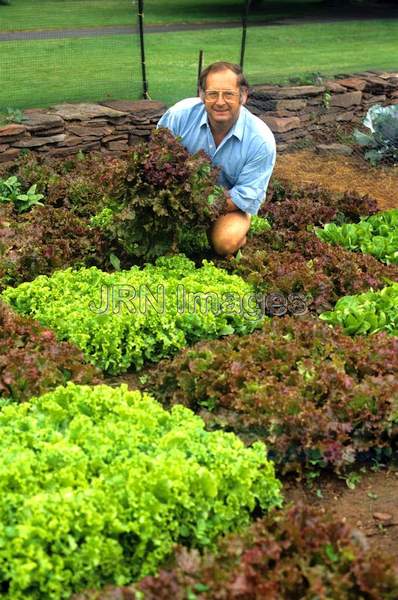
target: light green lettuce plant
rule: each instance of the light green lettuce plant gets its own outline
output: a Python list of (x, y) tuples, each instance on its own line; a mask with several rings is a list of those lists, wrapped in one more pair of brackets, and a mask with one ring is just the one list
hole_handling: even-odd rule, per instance
[(267, 460), (265, 446), (258, 442), (248, 449), (233, 433), (205, 432), (203, 421), (180, 404), (168, 413), (148, 395), (128, 390), (126, 385), (114, 389), (104, 385), (92, 387), (69, 384), (24, 404), (4, 407), (0, 414), (0, 587), (4, 600), (62, 600), (85, 588), (98, 588), (107, 583), (122, 585), (135, 579), (155, 572), (177, 542), (193, 547), (212, 547), (218, 535), (248, 524), (251, 512), (258, 506), (264, 510), (281, 504), (280, 484), (275, 477), (272, 463)]
[(376, 292), (371, 291), (361, 294), (342, 297), (336, 304), (333, 310), (322, 313), (319, 317), (333, 325), (339, 325), (343, 327), (346, 333), (351, 335), (356, 334), (372, 334), (383, 330), (393, 335), (398, 336), (398, 283), (394, 283)]
[(333, 223), (326, 224), (322, 229), (318, 228), (316, 231), (317, 236), (323, 241), (342, 246), (353, 251), (360, 251), (374, 256), (380, 260), (388, 264), (398, 264), (398, 209), (391, 210), (377, 213), (369, 217), (361, 219), (360, 223), (343, 224), (341, 227)]
[(157, 361), (176, 352), (183, 347), (204, 338), (209, 339), (234, 333), (243, 334), (251, 332), (262, 323), (261, 311), (257, 304), (253, 287), (238, 276), (229, 274), (205, 260), (201, 268), (196, 269), (194, 263), (182, 255), (159, 258), (155, 265), (148, 264), (142, 269), (136, 267), (115, 273), (105, 273), (94, 267), (75, 271), (71, 269), (54, 273), (51, 277), (39, 276), (33, 281), (4, 291), (1, 297), (20, 313), (31, 316), (56, 332), (58, 339), (71, 341), (81, 349), (88, 361), (113, 374), (121, 373), (132, 367), (138, 369), (142, 367), (145, 361)]

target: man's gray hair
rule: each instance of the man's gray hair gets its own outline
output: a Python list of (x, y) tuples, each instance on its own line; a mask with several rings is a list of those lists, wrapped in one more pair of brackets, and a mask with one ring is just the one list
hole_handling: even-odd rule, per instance
[(232, 63), (225, 61), (219, 61), (209, 65), (200, 73), (199, 82), (199, 87), (201, 91), (205, 91), (206, 87), (206, 83), (207, 77), (209, 73), (220, 72), (226, 70), (230, 70), (237, 75), (237, 82), (241, 91), (243, 89), (248, 90), (249, 86), (248, 82), (242, 71), (240, 65)]

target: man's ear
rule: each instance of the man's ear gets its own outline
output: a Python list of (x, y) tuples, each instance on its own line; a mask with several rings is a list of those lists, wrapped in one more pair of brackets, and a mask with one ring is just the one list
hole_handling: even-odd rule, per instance
[(242, 105), (246, 104), (248, 97), (248, 89), (246, 88), (242, 88), (240, 93), (241, 97), (241, 103)]

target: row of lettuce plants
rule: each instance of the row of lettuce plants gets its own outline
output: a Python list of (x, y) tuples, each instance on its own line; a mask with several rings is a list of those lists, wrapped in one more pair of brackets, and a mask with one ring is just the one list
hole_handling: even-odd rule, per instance
[(231, 275), (207, 262), (199, 269), (187, 257), (179, 256), (157, 258), (156, 265), (147, 264), (142, 270), (137, 266), (125, 271), (106, 273), (94, 267), (88, 269), (56, 271), (51, 277), (40, 276), (15, 288), (8, 287), (0, 296), (20, 313), (37, 319), (46, 327), (53, 329), (59, 339), (71, 341), (82, 350), (86, 359), (108, 373), (118, 374), (132, 367), (139, 370), (146, 361), (157, 361), (200, 339), (217, 337), (234, 333), (244, 334), (252, 331), (261, 323), (262, 317), (252, 286), (236, 275)]
[(324, 469), (340, 472), (350, 468), (355, 461), (374, 458), (387, 458), (392, 455), (398, 416), (396, 407), (398, 400), (398, 340), (382, 332), (371, 337), (350, 338), (338, 328), (332, 328), (318, 319), (307, 317), (285, 317), (267, 321), (261, 330), (247, 336), (232, 336), (226, 339), (203, 342), (185, 350), (172, 360), (161, 362), (151, 373), (146, 387), (166, 405), (183, 404), (204, 416), (209, 427), (231, 430), (249, 440), (260, 439), (265, 441), (279, 473), (300, 473)]
[(346, 333), (351, 335), (356, 334), (372, 334), (382, 331), (386, 331), (394, 336), (398, 336), (398, 284), (394, 283), (378, 291), (371, 291), (356, 295), (343, 297), (336, 304), (333, 310), (321, 314), (320, 318), (333, 325), (341, 325)]
[(398, 264), (398, 209), (394, 209), (387, 211), (378, 213), (368, 218), (364, 218), (358, 223), (344, 224), (340, 226), (333, 223), (326, 224), (323, 228), (317, 230), (318, 237), (324, 241), (334, 244), (342, 246), (352, 251), (358, 251), (375, 256), (378, 259), (388, 264)]
[(29, 402), (4, 406), (0, 414), (0, 588), (2, 597), (12, 600), (59, 600), (88, 587), (98, 587), (110, 582), (122, 585), (138, 577), (153, 574), (178, 542), (194, 548), (213, 547), (218, 535), (247, 525), (252, 511), (257, 508), (264, 511), (281, 504), (280, 484), (275, 477), (272, 463), (267, 461), (264, 445), (257, 443), (248, 448), (233, 434), (206, 431), (202, 420), (184, 407), (178, 406), (167, 412), (151, 397), (123, 386), (114, 389), (104, 385), (91, 387), (70, 383)]
[(371, 288), (375, 290), (382, 289), (391, 281), (398, 281), (398, 265), (385, 265), (372, 256), (360, 253), (354, 253), (341, 247), (321, 241), (312, 231), (294, 231), (280, 228), (263, 232), (251, 239), (238, 257), (232, 260), (215, 260), (217, 265), (240, 276), (255, 286), (257, 291), (266, 297), (275, 293), (282, 294), (286, 299), (291, 293), (300, 294), (308, 311), (317, 314), (332, 309), (341, 296), (365, 292)]

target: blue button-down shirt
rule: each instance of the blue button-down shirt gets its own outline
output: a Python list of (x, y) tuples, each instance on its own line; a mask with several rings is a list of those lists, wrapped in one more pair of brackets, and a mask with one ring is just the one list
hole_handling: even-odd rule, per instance
[(220, 167), (219, 183), (229, 190), (230, 197), (236, 206), (245, 212), (253, 215), (257, 214), (261, 204), (264, 200), (266, 191), (276, 158), (275, 139), (267, 125), (241, 105), (238, 119), (217, 148), (208, 122), (207, 113), (201, 98), (189, 98), (179, 102), (166, 111), (158, 123), (158, 127), (166, 127), (176, 136), (181, 137), (183, 146), (192, 154), (202, 149), (209, 155), (213, 164)]

